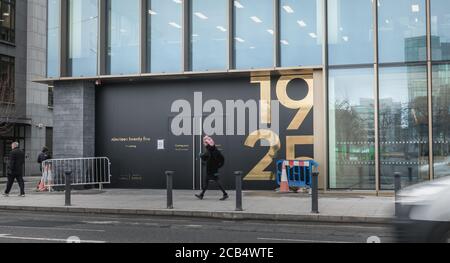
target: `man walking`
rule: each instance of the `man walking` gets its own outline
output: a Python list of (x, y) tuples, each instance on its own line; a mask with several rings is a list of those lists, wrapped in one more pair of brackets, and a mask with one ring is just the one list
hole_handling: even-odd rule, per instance
[(202, 200), (205, 194), (208, 189), (210, 181), (214, 181), (218, 185), (219, 189), (223, 192), (223, 197), (219, 200), (223, 201), (229, 198), (228, 194), (226, 192), (222, 186), (219, 180), (218, 172), (219, 168), (223, 167), (225, 161), (223, 156), (221, 152), (217, 148), (212, 138), (207, 135), (203, 140), (204, 145), (207, 151), (201, 155), (202, 160), (206, 163), (207, 177), (201, 194), (195, 196), (201, 200)]
[(12, 145), (12, 150), (10, 154), (9, 162), (8, 167), (8, 178), (7, 187), (3, 196), (8, 197), (14, 182), (16, 179), (20, 188), (20, 197), (25, 197), (25, 189), (23, 177), (23, 170), (25, 159), (25, 155), (23, 151), (19, 149), (19, 143), (15, 141)]

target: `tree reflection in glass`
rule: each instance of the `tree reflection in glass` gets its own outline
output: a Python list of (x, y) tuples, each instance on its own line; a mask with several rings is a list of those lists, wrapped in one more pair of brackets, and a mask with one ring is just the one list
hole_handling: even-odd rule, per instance
[(329, 187), (333, 189), (358, 189), (375, 190), (375, 184), (374, 137), (375, 139), (374, 124), (374, 72), (372, 68), (356, 68), (354, 69), (342, 69), (330, 70), (329, 81), (329, 87), (330, 149), (330, 178)]

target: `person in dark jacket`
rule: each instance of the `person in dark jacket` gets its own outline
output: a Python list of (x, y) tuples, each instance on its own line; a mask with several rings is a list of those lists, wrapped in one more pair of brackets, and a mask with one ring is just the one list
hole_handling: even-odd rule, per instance
[(51, 155), (47, 147), (43, 147), (42, 151), (39, 155), (37, 161), (39, 163), (41, 174), (42, 172), (42, 163), (46, 161), (47, 160), (52, 159)]
[(23, 171), (25, 159), (25, 155), (23, 151), (19, 147), (19, 143), (15, 141), (12, 145), (12, 150), (10, 154), (9, 162), (8, 167), (8, 178), (7, 187), (3, 196), (8, 197), (14, 182), (16, 179), (20, 188), (20, 197), (25, 197), (25, 193), (23, 175)]
[(219, 189), (223, 192), (223, 197), (219, 200), (223, 201), (229, 198), (228, 194), (226, 192), (221, 184), (219, 180), (218, 172), (221, 167), (223, 167), (225, 161), (223, 156), (221, 152), (217, 148), (214, 143), (213, 139), (208, 136), (206, 136), (203, 140), (204, 145), (207, 151), (200, 156), (202, 160), (206, 165), (207, 174), (202, 193), (195, 196), (201, 200), (203, 199), (205, 194), (208, 189), (210, 181), (214, 181), (218, 185)]

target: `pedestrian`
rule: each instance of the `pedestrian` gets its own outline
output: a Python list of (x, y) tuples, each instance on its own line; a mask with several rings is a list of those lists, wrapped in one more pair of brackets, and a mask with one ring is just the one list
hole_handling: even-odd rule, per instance
[(25, 159), (25, 155), (23, 151), (19, 147), (19, 142), (15, 142), (11, 144), (12, 150), (10, 154), (8, 168), (8, 180), (6, 189), (3, 195), (4, 197), (8, 197), (14, 182), (16, 179), (20, 188), (20, 197), (25, 197), (25, 187), (23, 177), (23, 171)]
[(48, 148), (44, 146), (41, 153), (38, 156), (37, 162), (38, 162), (42, 177), (40, 181), (37, 186), (37, 191), (42, 192), (48, 191), (50, 189), (49, 188), (45, 186), (48, 185), (52, 183), (52, 177), (51, 164), (49, 163), (45, 163), (45, 161), (52, 159), (52, 157), (50, 153)]
[(218, 172), (221, 167), (223, 167), (225, 160), (221, 152), (217, 148), (214, 141), (211, 137), (207, 136), (203, 138), (203, 143), (206, 149), (206, 152), (201, 154), (200, 156), (204, 164), (206, 164), (207, 176), (204, 184), (202, 193), (195, 196), (201, 200), (203, 199), (205, 194), (208, 189), (210, 181), (214, 181), (218, 185), (219, 189), (223, 192), (223, 197), (219, 200), (223, 201), (229, 198), (228, 194), (226, 192), (220, 182)]
[(41, 152), (38, 156), (38, 157), (37, 161), (40, 167), (40, 170), (42, 174), (43, 170), (42, 163), (52, 158), (48, 148), (44, 146)]

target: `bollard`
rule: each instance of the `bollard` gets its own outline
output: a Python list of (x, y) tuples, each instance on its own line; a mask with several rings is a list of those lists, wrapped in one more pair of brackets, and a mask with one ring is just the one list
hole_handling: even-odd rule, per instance
[(242, 204), (242, 178), (243, 172), (241, 171), (237, 171), (233, 173), (236, 177), (236, 211), (243, 211)]
[(359, 181), (359, 187), (362, 188), (363, 188), (363, 181), (364, 183), (363, 177), (364, 173), (363, 171), (363, 167), (359, 167), (358, 169)]
[(318, 183), (319, 173), (317, 172), (313, 172), (312, 175), (312, 181), (311, 185), (312, 189), (312, 213), (317, 214), (319, 214), (318, 201)]
[(395, 200), (395, 216), (399, 216), (400, 208), (401, 210), (401, 205), (398, 201), (398, 193), (401, 189), (402, 188), (401, 179), (401, 174), (398, 172), (397, 171), (394, 175), (394, 182)]
[(71, 187), (72, 171), (70, 170), (66, 170), (65, 173), (65, 206), (71, 206)]
[(167, 179), (167, 209), (173, 209), (173, 176), (175, 172), (173, 171), (167, 171), (165, 172)]
[(413, 172), (411, 171), (413, 171), (412, 167), (409, 167), (408, 170), (408, 175), (409, 183), (411, 184), (413, 180)]

